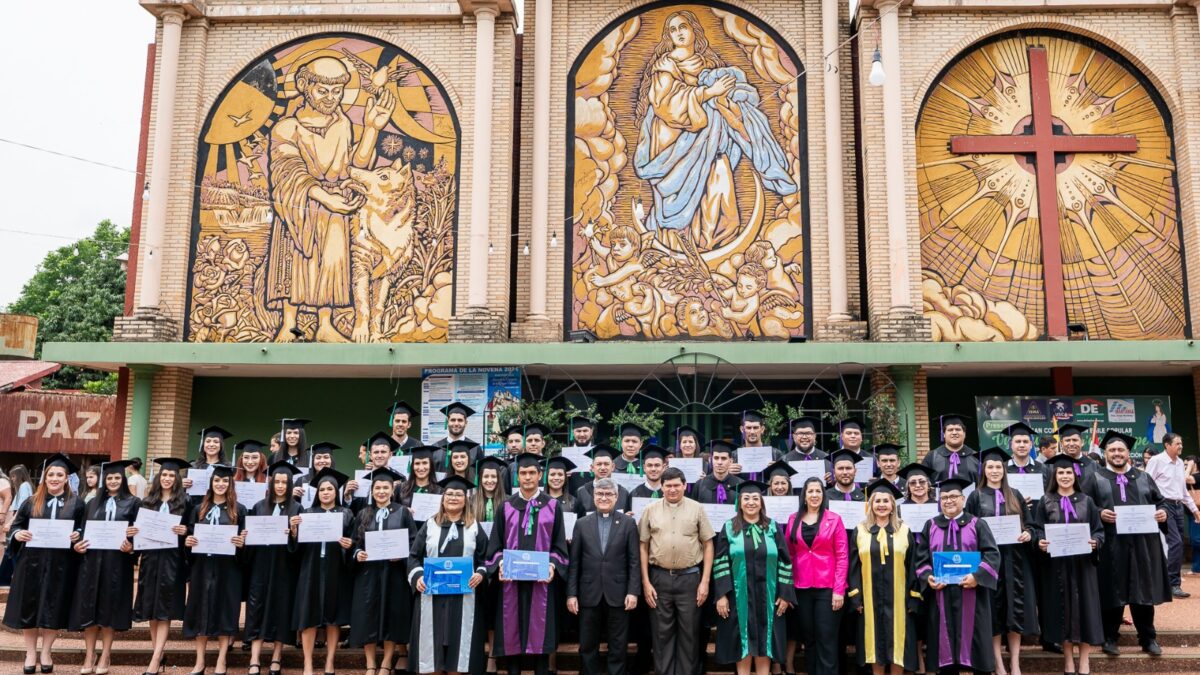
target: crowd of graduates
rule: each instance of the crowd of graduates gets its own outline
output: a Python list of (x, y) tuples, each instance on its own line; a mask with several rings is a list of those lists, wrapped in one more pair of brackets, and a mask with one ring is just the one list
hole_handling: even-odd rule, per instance
[[(841, 419), (829, 454), (819, 448), (817, 419), (789, 420), (766, 468), (741, 466), (738, 454), (771, 446), (761, 414), (743, 412), (737, 442), (710, 440), (691, 427), (675, 428), (668, 448), (647, 442), (648, 432), (632, 423), (618, 426), (611, 445), (597, 442), (595, 423), (579, 416), (571, 419), (568, 445), (580, 453), (544, 454), (552, 429), (537, 424), (517, 425), (500, 434), (505, 445), (493, 455), (465, 435), (469, 406), (447, 405), (447, 437), (427, 446), (409, 435), (417, 410), (398, 402), (388, 407), (392, 428), (375, 434), (361, 446), (359, 472), (338, 470), (332, 443), (307, 443), (305, 419), (286, 419), (270, 444), (247, 439), (227, 447), (233, 434), (215, 425), (202, 430), (196, 458), (157, 458), (144, 498), (131, 494), (124, 460), (102, 464), (96, 494), (86, 500), (70, 488), (79, 467), (62, 454), (45, 461), (34, 495), (21, 504), (8, 534), (16, 564), (3, 624), (24, 632), (27, 673), (53, 673), (52, 646), (58, 630), (82, 632), (86, 647), (83, 675), (108, 673), (114, 633), (148, 621), (153, 652), (146, 673), (161, 673), (170, 622), (181, 621), (184, 638), (195, 641), (195, 673), (204, 673), (209, 641), (218, 644), (215, 673), (222, 674), (239, 637), (250, 654), (250, 675), (281, 672), (284, 648), (302, 649), (305, 675), (334, 672), (337, 649), (362, 649), (367, 674), (552, 671), (559, 641), (578, 631), (585, 673), (691, 675), (704, 668), (708, 637), (715, 634), (715, 659), (745, 674), (792, 673), (801, 649), (808, 673), (867, 672), (1019, 672), (1022, 637), (1038, 636), (1047, 649), (1063, 652), (1065, 673), (1089, 673), (1093, 646), (1113, 655), (1127, 605), (1143, 650), (1158, 656), (1153, 607), (1173, 598), (1159, 533), (1117, 533), (1117, 508), (1148, 505), (1166, 532), (1164, 500), (1153, 480), (1130, 461), (1135, 439), (1115, 431), (1103, 436), (1099, 461), (1083, 452), (1083, 426), (1063, 425), (1056, 439), (1041, 439), (1022, 422), (1007, 428), (1008, 448), (967, 448), (964, 417), (941, 417), (941, 444), (917, 463), (902, 465), (899, 445), (864, 447), (861, 421)], [(679, 624), (697, 658), (662, 667), (664, 590), (650, 585), (656, 565), (671, 576), (695, 574), (698, 625)], [(663, 555), (646, 560), (662, 531), (643, 518), (647, 504), (729, 505), (728, 511), (706, 510), (696, 535), (704, 555), (674, 565)], [(425, 576), (427, 558), (471, 559), (466, 592), (432, 595)], [(137, 545), (141, 509), (178, 516), (177, 545), (144, 549)], [(1088, 553), (1052, 557), (1048, 525), (1086, 523)], [(250, 516), (286, 516), (286, 544), (248, 545), (245, 524)], [(542, 580), (511, 580), (503, 559), (516, 550), (549, 554)], [(340, 540), (304, 544), (298, 535), (307, 516), (342, 513)], [(368, 555), (370, 532), (407, 530), (408, 556), (376, 560)], [(39, 547), (31, 523), (41, 519), (72, 521), (69, 548)], [(233, 525), (232, 554), (197, 550), (196, 525)], [(128, 523), (120, 549), (92, 549), (88, 526), (98, 521)], [(950, 578), (944, 554), (978, 554), (977, 564)], [(1040, 495), (1024, 495), (1009, 483), (1012, 475), (1039, 475)], [(1019, 526), (999, 542), (988, 519), (1013, 516)], [(701, 459), (702, 472), (688, 478), (671, 461)], [(793, 497), (788, 513), (771, 513), (770, 497)], [(419, 510), (420, 495), (440, 495), (435, 512)], [(590, 586), (619, 579), (615, 594)], [(619, 555), (619, 574), (602, 566)], [(609, 644), (608, 665), (598, 652), (601, 642)], [(638, 646), (626, 659), (626, 640)]]

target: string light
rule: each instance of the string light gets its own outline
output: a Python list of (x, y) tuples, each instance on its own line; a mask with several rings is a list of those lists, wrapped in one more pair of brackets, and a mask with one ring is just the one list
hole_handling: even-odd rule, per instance
[(869, 83), (873, 86), (881, 86), (885, 83), (886, 77), (882, 62), (880, 49), (877, 47), (874, 52), (869, 78)]

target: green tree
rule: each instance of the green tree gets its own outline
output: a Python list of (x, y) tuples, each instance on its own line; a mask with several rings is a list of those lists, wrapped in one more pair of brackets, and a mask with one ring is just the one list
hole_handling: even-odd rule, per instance
[[(111, 340), (114, 320), (123, 310), (126, 276), (118, 257), (129, 248), (130, 229), (119, 227), (104, 219), (90, 236), (51, 252), (40, 263), (34, 275), (24, 286), (20, 297), (6, 308), (8, 312), (36, 316), (39, 320), (36, 353), (40, 358), (43, 342), (97, 342)], [(116, 374), (67, 366), (43, 381), (43, 386), (52, 389), (83, 389), (96, 393), (115, 393)]]

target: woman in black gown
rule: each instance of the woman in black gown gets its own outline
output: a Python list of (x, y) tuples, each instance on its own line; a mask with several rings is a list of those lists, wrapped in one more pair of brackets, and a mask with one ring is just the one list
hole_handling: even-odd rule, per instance
[(353, 542), (353, 514), (349, 507), (340, 505), (339, 496), (349, 477), (325, 466), (314, 475), (312, 481), (316, 494), (313, 505), (292, 518), (293, 537), (297, 536), (306, 514), (340, 514), (342, 518), (342, 536), (338, 542), (298, 543), (299, 552), (298, 591), (293, 612), (293, 626), (300, 634), (305, 663), (305, 674), (313, 673), (313, 660), (319, 628), (324, 628), (324, 643), (327, 647), (324, 672), (333, 673), (341, 626), (349, 624), (353, 589), (353, 581), (349, 551)]
[[(210, 426), (200, 430), (199, 434), (201, 438), (199, 453), (196, 459), (192, 462), (191, 467), (197, 469), (208, 471), (212, 466), (228, 464), (224, 445), (225, 441), (232, 436), (232, 433), (218, 426)], [(185, 490), (191, 489), (193, 482), (193, 477), (189, 475), (183, 479), (183, 486)], [(197, 495), (189, 497), (193, 507), (198, 506), (204, 498)]]
[[(1042, 617), (1043, 638), (1048, 642), (1062, 644), (1064, 659), (1064, 674), (1090, 673), (1089, 657), (1092, 646), (1102, 645), (1104, 639), (1100, 603), (1096, 554), (1104, 540), (1104, 530), (1099, 515), (1099, 509), (1088, 495), (1078, 491), (1078, 460), (1064, 453), (1048, 460), (1053, 479), (1043, 498), (1036, 503), (1034, 516), (1035, 540), (1041, 551), (1048, 551), (1049, 543), (1046, 537), (1046, 526), (1051, 524), (1080, 523), (1089, 525), (1091, 554), (1048, 558), (1043, 591), (1046, 595), (1043, 606), (1046, 612)], [(1073, 657), (1073, 645), (1079, 648), (1078, 670)]]
[(273, 463), (268, 470), (268, 489), (267, 498), (257, 503), (249, 512), (249, 516), (284, 516), (288, 521), (289, 538), (287, 544), (254, 546), (247, 548), (246, 556), (250, 563), (246, 609), (244, 639), (252, 643), (248, 675), (259, 675), (263, 641), (268, 640), (274, 642), (269, 673), (276, 675), (281, 671), (283, 645), (295, 643), (295, 632), (292, 623), (292, 612), (296, 590), (297, 560), (294, 554), (297, 544), (295, 538), (290, 532), (290, 519), (300, 513), (300, 506), (292, 495), (292, 479), (298, 472), (294, 465), (284, 459)]
[[(226, 673), (226, 658), (231, 638), (238, 633), (243, 582), (240, 556), (202, 553), (192, 553), (190, 559), (189, 589), (183, 621), (183, 638), (195, 640), (196, 658), (193, 673), (204, 673), (207, 641), (216, 636), (219, 647), (215, 673), (220, 674)], [(185, 546), (192, 549), (200, 543), (194, 533), (197, 526), (212, 525), (237, 526), (237, 533), (230, 539), (236, 550), (244, 547), (246, 508), (237, 502), (236, 491), (233, 486), (234, 467), (227, 465), (214, 465), (209, 487), (198, 508), (192, 512), (189, 522), (189, 535), (185, 540)]]
[[(134, 580), (134, 564), (133, 547), (130, 539), (137, 530), (133, 527), (141, 502), (130, 493), (124, 469), (133, 462), (124, 460), (101, 464), (101, 493), (87, 505), (80, 541), (73, 548), (82, 555), (71, 612), (70, 630), (83, 632), (85, 652), (81, 675), (89, 675), (94, 670), (101, 675), (108, 672), (114, 631), (125, 631), (131, 628)], [(117, 549), (91, 549), (89, 527), (98, 520), (125, 524), (126, 536)], [(102, 644), (100, 659), (96, 662), (95, 648), (98, 635)]]
[(192, 508), (183, 489), (180, 474), (188, 465), (184, 460), (173, 458), (160, 458), (155, 460), (159, 468), (149, 487), (141, 507), (181, 517), (180, 524), (173, 528), (173, 533), (179, 536), (178, 545), (172, 548), (145, 550), (141, 552), (133, 617), (136, 622), (148, 621), (153, 651), (147, 672), (156, 674), (160, 670), (163, 652), (172, 620), (183, 620), (186, 595), (187, 571), (183, 538), (187, 533), (186, 524)]
[[(44, 462), (41, 480), (33, 496), (22, 504), (11, 524), (9, 545), (17, 559), (3, 620), (5, 626), (22, 632), (26, 652), (23, 671), (27, 675), (34, 673), (40, 663), (41, 673), (53, 673), (51, 654), (58, 631), (67, 628), (71, 601), (75, 584), (78, 555), (68, 546), (61, 548), (44, 548), (27, 546), (34, 538), (30, 521), (43, 519), (68, 521), (72, 523), (71, 542), (77, 542), (81, 535), (79, 528), (83, 518), (84, 503), (72, 493), (67, 477), (80, 471), (65, 455), (57, 453)], [(39, 636), (41, 640), (40, 656), (38, 652)]]
[(407, 529), (410, 547), (418, 527), (407, 508), (392, 501), (395, 481), (401, 480), (399, 474), (387, 468), (378, 468), (366, 477), (371, 481), (372, 503), (358, 512), (353, 546), (354, 558), (360, 565), (354, 588), (351, 615), (350, 644), (364, 647), (368, 674), (376, 672), (376, 644), (383, 643), (384, 651), (378, 667), (379, 675), (389, 675), (397, 645), (407, 645), (411, 629), (412, 593), (406, 577), (408, 559), (370, 560), (366, 548), (366, 534), (372, 531)]

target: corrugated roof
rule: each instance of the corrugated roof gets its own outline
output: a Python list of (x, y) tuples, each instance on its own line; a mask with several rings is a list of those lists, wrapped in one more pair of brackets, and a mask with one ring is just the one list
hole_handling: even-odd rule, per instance
[(8, 361), (0, 359), (0, 392), (6, 392), (23, 386), (56, 372), (62, 367), (59, 363), (44, 361), (14, 360)]

